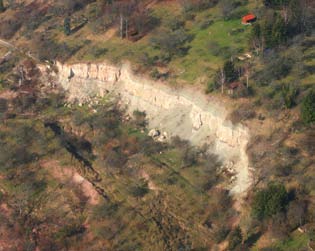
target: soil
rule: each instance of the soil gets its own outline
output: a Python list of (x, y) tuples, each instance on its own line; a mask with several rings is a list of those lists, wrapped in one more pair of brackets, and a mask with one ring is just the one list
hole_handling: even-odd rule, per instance
[(72, 182), (80, 187), (84, 195), (89, 198), (87, 202), (91, 205), (97, 205), (100, 201), (100, 197), (96, 190), (94, 188), (92, 184), (83, 177), (76, 171), (74, 167), (68, 166), (61, 166), (58, 160), (47, 160), (41, 162), (40, 165), (44, 168), (55, 178), (61, 181), (62, 182)]

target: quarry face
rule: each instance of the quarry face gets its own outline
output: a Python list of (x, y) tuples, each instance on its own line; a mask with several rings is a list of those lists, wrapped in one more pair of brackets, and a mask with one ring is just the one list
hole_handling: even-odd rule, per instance
[[(57, 62), (56, 65), (57, 72), (55, 76), (59, 85), (68, 93), (68, 99), (70, 103), (76, 101), (80, 104), (91, 101), (93, 97), (102, 96), (109, 94), (117, 98), (122, 106), (131, 114), (136, 110), (145, 112), (148, 120), (148, 125), (149, 129), (156, 129), (163, 133), (165, 140), (169, 139), (174, 136), (178, 136), (185, 140), (189, 140), (194, 146), (202, 146), (206, 144), (209, 152), (213, 153), (219, 156), (222, 163), (222, 167), (234, 174), (229, 188), (232, 194), (242, 197), (251, 185), (252, 180), (248, 157), (246, 152), (249, 139), (249, 130), (244, 126), (240, 124), (234, 125), (229, 121), (226, 120), (228, 113), (223, 104), (216, 100), (207, 97), (200, 92), (186, 89), (175, 89), (159, 82), (152, 81), (144, 77), (138, 76), (132, 72), (129, 64), (124, 64), (120, 66), (115, 66), (108, 63), (81, 63), (69, 65)], [(46, 67), (40, 66), (43, 73)]]

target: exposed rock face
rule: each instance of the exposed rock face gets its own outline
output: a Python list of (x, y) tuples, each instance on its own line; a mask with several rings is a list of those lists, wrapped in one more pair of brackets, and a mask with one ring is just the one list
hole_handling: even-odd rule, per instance
[(246, 150), (249, 139), (249, 133), (247, 128), (241, 125), (234, 125), (230, 122), (226, 120), (227, 112), (220, 102), (209, 99), (201, 93), (189, 90), (175, 90), (163, 84), (135, 76), (128, 65), (116, 66), (107, 63), (93, 64), (84, 64), (64, 65), (57, 63), (59, 82), (64, 89), (68, 91), (70, 100), (78, 100), (82, 103), (92, 96), (102, 96), (110, 91), (121, 99), (122, 104), (126, 105), (127, 109), (131, 112), (135, 110), (145, 111), (149, 122), (149, 128), (157, 128), (161, 131), (166, 132), (171, 137), (176, 135), (184, 139), (190, 140), (193, 144), (201, 146), (205, 143), (209, 145), (209, 150), (219, 155), (224, 163), (230, 162), (234, 163), (234, 169), (237, 174), (236, 179), (231, 188), (231, 192), (235, 194), (245, 194), (251, 183), (251, 178), (249, 165)]

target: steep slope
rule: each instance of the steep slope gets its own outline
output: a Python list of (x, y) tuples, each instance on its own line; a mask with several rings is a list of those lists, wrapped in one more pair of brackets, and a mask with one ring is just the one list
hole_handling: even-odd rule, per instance
[(248, 158), (246, 152), (249, 139), (249, 133), (247, 128), (241, 125), (233, 125), (230, 121), (226, 121), (227, 111), (218, 100), (208, 99), (201, 93), (192, 90), (184, 89), (175, 90), (161, 83), (152, 81), (135, 75), (128, 64), (124, 64), (121, 66), (115, 66), (107, 63), (91, 64), (82, 64), (64, 65), (57, 62), (56, 67), (58, 71), (57, 75), (58, 81), (65, 90), (68, 91), (68, 97), (71, 102), (76, 100), (80, 103), (88, 102), (92, 98), (96, 96), (103, 96), (107, 93), (111, 93), (120, 99), (123, 106), (131, 113), (135, 110), (144, 111), (147, 116), (149, 124), (149, 128), (156, 128), (163, 132), (169, 138), (176, 136), (190, 141), (197, 146), (208, 145), (209, 151), (219, 155), (223, 164), (223, 168), (236, 175), (231, 178), (231, 193), (239, 195), (245, 195), (245, 193), (250, 186), (252, 181)]

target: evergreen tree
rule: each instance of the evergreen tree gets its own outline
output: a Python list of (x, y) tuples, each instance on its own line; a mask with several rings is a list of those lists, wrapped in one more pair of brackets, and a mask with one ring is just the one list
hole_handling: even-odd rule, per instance
[(303, 100), (301, 108), (301, 114), (302, 118), (305, 123), (310, 124), (315, 122), (315, 95), (314, 91), (311, 91)]
[(264, 22), (262, 22), (261, 29), (261, 34), (265, 42), (266, 47), (271, 47), (273, 46), (272, 31), (272, 22), (271, 22), (268, 20), (264, 20)]
[(253, 29), (251, 31), (250, 36), (250, 40), (251, 44), (254, 49), (259, 50), (263, 49), (263, 41), (261, 25), (258, 23), (257, 23), (253, 25)]
[(70, 17), (66, 17), (64, 20), (64, 31), (65, 35), (68, 35), (66, 36), (70, 35), (71, 31)]
[(225, 77), (225, 81), (228, 83), (230, 83), (236, 80), (237, 78), (237, 73), (235, 69), (234, 65), (232, 61), (229, 60), (225, 62), (223, 69)]
[(238, 225), (231, 233), (229, 237), (229, 243), (228, 250), (233, 250), (242, 243), (243, 238), (241, 229)]
[(273, 45), (278, 45), (284, 43), (287, 39), (287, 30), (286, 25), (283, 18), (281, 16), (277, 15), (275, 22), (272, 28), (272, 35)]
[(259, 219), (261, 219), (269, 217), (278, 213), (284, 211), (289, 201), (288, 198), (288, 194), (285, 187), (281, 184), (278, 184), (270, 183), (267, 188), (259, 191), (255, 194), (252, 207), (253, 213), (253, 215)]

